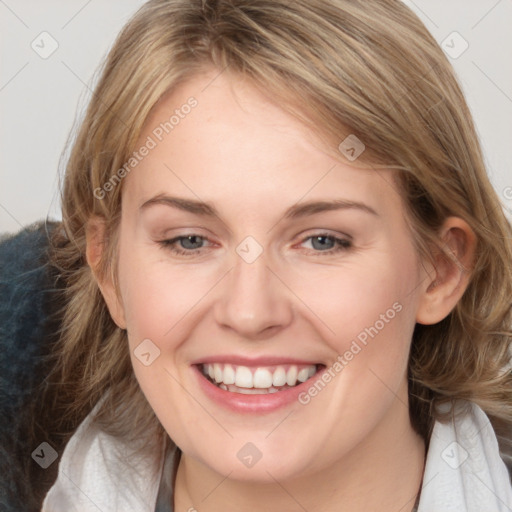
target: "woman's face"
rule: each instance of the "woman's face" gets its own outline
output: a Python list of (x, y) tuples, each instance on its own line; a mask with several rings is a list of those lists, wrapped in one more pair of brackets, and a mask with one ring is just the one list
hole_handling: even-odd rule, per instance
[(141, 388), (168, 434), (195, 463), (240, 480), (278, 481), (327, 468), (394, 439), (398, 441), (409, 424), (406, 375), (409, 348), (425, 276), (406, 225), (404, 209), (390, 172), (355, 169), (342, 151), (335, 160), (312, 133), (249, 84), (225, 72), (211, 72), (184, 83), (156, 107), (140, 139), (137, 161), (124, 180), (118, 270), (122, 311), (115, 320), (127, 329), (133, 366)]

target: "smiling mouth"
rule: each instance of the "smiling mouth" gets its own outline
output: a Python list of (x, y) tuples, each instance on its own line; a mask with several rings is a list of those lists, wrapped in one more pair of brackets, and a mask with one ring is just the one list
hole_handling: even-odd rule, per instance
[(320, 364), (302, 365), (281, 365), (258, 367), (252, 367), (230, 364), (214, 363), (198, 365), (202, 373), (212, 384), (225, 391), (243, 394), (262, 394), (275, 393), (298, 386), (315, 376), (325, 366)]

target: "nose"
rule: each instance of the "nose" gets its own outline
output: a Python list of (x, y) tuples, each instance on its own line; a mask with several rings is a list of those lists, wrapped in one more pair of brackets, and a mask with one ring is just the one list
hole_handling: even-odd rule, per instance
[(291, 294), (283, 283), (267, 265), (266, 260), (262, 254), (256, 261), (249, 263), (237, 256), (235, 260), (235, 264), (224, 280), (220, 296), (216, 302), (214, 309), (215, 320), (223, 329), (230, 329), (246, 339), (264, 339), (275, 334), (290, 324), (293, 317)]

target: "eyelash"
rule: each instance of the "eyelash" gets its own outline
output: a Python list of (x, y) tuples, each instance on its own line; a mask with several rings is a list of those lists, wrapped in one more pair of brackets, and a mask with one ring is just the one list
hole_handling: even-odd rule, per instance
[[(307, 241), (315, 238), (324, 237), (330, 239), (336, 244), (334, 248), (327, 250), (315, 250), (311, 249), (313, 256), (330, 255), (349, 250), (353, 247), (352, 242), (348, 239), (339, 238), (327, 233), (321, 232), (304, 238), (300, 243), (302, 244)], [(192, 233), (191, 234), (179, 236), (171, 239), (158, 242), (162, 247), (169, 250), (175, 254), (183, 256), (191, 256), (195, 255), (203, 249), (203, 247), (189, 250), (179, 248), (175, 245), (181, 241), (190, 237), (196, 237), (206, 241), (208, 238)]]

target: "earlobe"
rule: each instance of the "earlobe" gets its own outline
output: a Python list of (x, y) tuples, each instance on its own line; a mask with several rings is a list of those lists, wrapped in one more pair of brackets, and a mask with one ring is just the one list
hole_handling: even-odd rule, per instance
[(126, 324), (123, 305), (121, 299), (118, 294), (113, 280), (111, 271), (103, 272), (101, 268), (102, 259), (106, 245), (106, 227), (105, 220), (96, 216), (92, 216), (89, 220), (86, 227), (86, 259), (101, 293), (109, 310), (111, 316), (116, 325), (122, 329), (126, 329)]
[(465, 221), (457, 217), (448, 217), (440, 230), (440, 243), (439, 252), (436, 256), (433, 271), (428, 273), (424, 280), (424, 284), (417, 310), (416, 321), (421, 324), (431, 325), (439, 322), (448, 316), (462, 296), (469, 283), (476, 249), (476, 237), (473, 231)]

